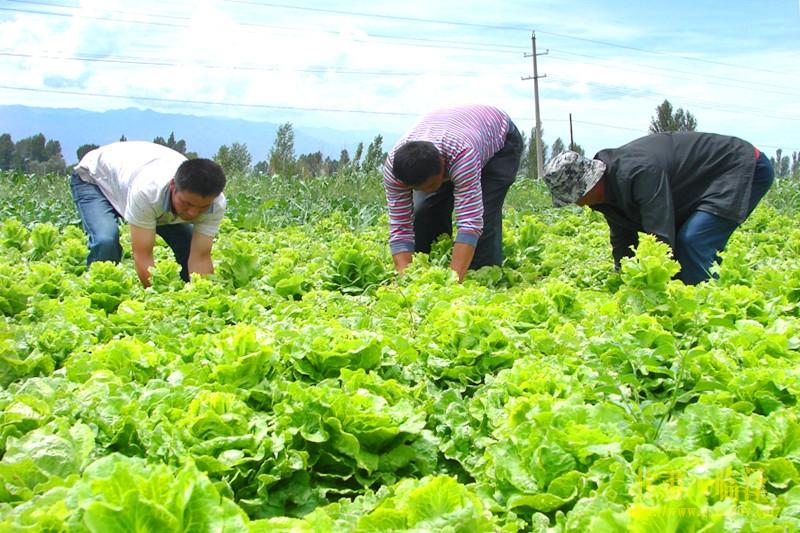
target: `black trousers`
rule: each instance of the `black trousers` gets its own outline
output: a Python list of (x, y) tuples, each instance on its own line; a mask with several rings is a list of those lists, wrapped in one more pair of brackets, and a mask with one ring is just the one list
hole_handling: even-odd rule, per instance
[[(474, 269), (490, 265), (501, 265), (503, 260), (502, 243), (502, 209), (507, 192), (516, 178), (523, 149), (523, 140), (516, 126), (509, 120), (509, 127), (504, 146), (486, 163), (481, 172), (481, 182), (483, 205), (483, 231), (478, 240), (474, 256), (469, 268)], [(415, 244), (415, 251), (429, 253), (434, 240), (442, 234), (452, 235), (452, 218), (454, 207), (454, 187), (452, 181), (445, 181), (438, 190), (432, 193), (413, 191)]]

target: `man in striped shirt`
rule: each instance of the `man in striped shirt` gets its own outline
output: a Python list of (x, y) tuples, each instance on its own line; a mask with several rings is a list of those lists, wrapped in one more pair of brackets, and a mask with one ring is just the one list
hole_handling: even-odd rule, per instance
[(467, 269), (502, 264), (502, 208), (507, 191), (516, 178), (524, 143), (518, 130), (505, 112), (487, 105), (468, 105), (435, 111), (423, 117), (393, 148), (384, 165), (384, 185), (389, 209), (390, 247), (396, 269), (401, 273), (411, 261), (414, 252), (429, 253), (434, 240), (441, 234), (452, 234), (452, 214), (454, 209), (457, 229), (450, 266), (462, 281)]

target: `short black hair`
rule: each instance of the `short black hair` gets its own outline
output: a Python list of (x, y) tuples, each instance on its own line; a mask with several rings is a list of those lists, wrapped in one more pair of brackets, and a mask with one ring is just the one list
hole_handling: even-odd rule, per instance
[(434, 144), (428, 141), (409, 141), (399, 147), (394, 154), (392, 169), (394, 176), (406, 185), (415, 186), (424, 182), (430, 177), (438, 174), (442, 168), (441, 154)]
[(178, 168), (174, 177), (175, 185), (178, 191), (186, 191), (194, 193), (204, 197), (216, 197), (221, 194), (226, 184), (226, 178), (223, 170), (221, 166), (213, 160), (200, 158), (185, 160)]

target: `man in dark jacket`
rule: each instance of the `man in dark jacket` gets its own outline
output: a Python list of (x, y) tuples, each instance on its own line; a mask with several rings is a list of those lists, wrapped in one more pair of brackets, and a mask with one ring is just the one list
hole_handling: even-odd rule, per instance
[(546, 165), (544, 179), (550, 189), (555, 207), (571, 204), (586, 205), (604, 215), (609, 225), (612, 248), (616, 269), (622, 257), (633, 255), (633, 249), (638, 243), (638, 231), (651, 234), (670, 245), (681, 268), (678, 277), (687, 284), (695, 284), (708, 279), (710, 266), (719, 261), (718, 252), (722, 251), (732, 233), (751, 213), (773, 182), (774, 172), (768, 158), (750, 143), (735, 137), (696, 132), (657, 133), (640, 138), (618, 148), (600, 150), (592, 160), (570, 151), (559, 154)]

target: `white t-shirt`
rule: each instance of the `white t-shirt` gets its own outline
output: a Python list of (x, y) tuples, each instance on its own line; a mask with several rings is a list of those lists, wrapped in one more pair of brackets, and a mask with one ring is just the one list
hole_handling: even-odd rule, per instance
[[(74, 170), (82, 180), (97, 185), (116, 211), (130, 224), (147, 229), (155, 229), (157, 225), (184, 223), (188, 222), (174, 215), (171, 208), (170, 184), (179, 166), (187, 159), (182, 154), (162, 145), (141, 141), (125, 141), (109, 144), (88, 152), (80, 161)], [(204, 213), (191, 222), (195, 231), (208, 236), (216, 236), (227, 204), (224, 195), (220, 194), (214, 201), (208, 211)]]

